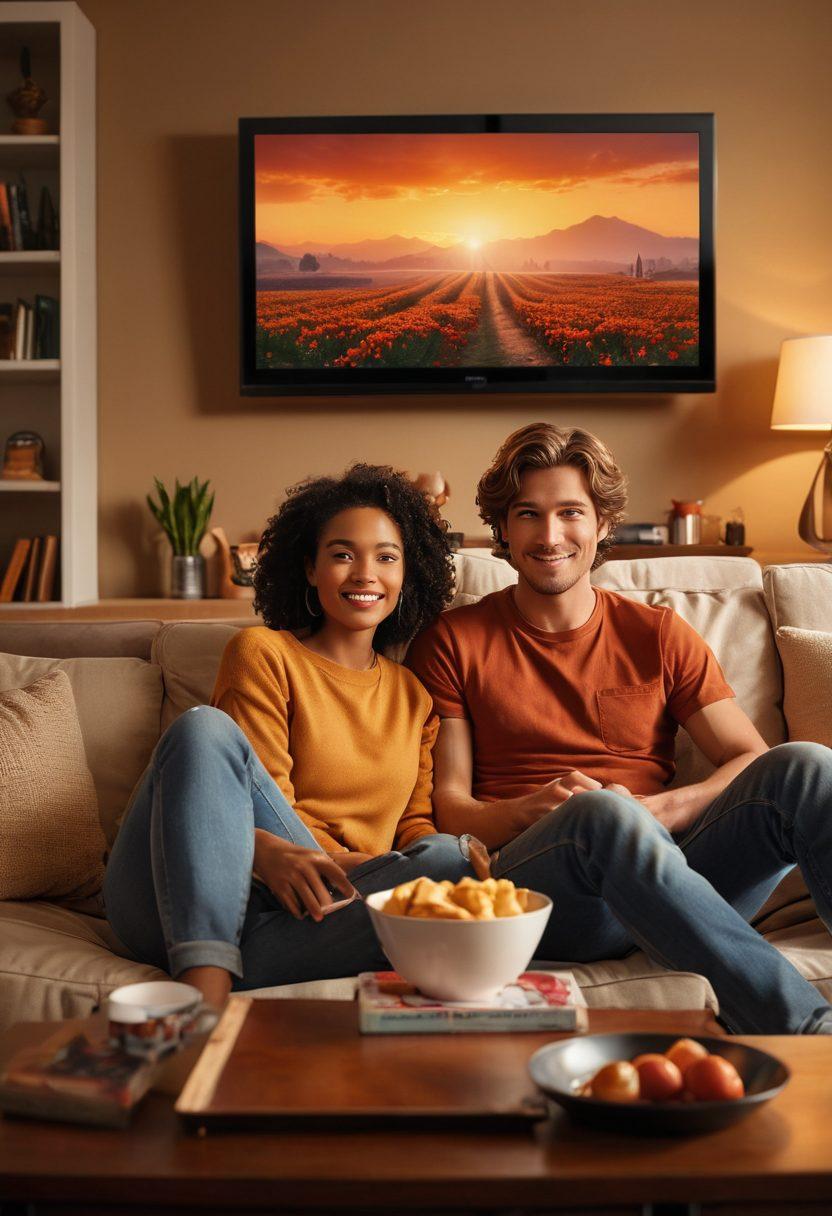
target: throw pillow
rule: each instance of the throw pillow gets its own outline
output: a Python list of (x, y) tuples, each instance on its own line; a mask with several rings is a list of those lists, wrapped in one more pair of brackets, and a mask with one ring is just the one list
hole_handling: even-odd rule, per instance
[(95, 784), (102, 827), (109, 842), (115, 839), (117, 821), (126, 808), (131, 793), (149, 760), (160, 733), (159, 724), (163, 696), (162, 671), (154, 664), (134, 657), (92, 657), (62, 659), (0, 654), (0, 691), (28, 686), (51, 671), (62, 670), (69, 677), (89, 767)]
[(102, 885), (105, 842), (99, 821), (95, 789), (87, 763), (70, 681), (65, 673), (57, 670), (28, 686), (0, 693), (0, 900), (82, 898), (96, 893)]
[(790, 740), (810, 741), (832, 747), (832, 633), (783, 626), (777, 630), (777, 642), (784, 670), (784, 710)]

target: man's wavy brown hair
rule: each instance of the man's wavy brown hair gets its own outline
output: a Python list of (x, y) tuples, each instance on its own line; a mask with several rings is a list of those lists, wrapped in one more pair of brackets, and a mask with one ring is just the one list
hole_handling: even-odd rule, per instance
[(590, 493), (598, 518), (609, 525), (608, 535), (599, 542), (595, 566), (614, 542), (614, 530), (623, 519), (627, 501), (627, 481), (608, 448), (592, 434), (579, 428), (562, 428), (540, 421), (518, 429), (505, 440), (490, 466), (478, 483), (476, 500), (481, 518), (492, 530), (494, 555), (511, 561), (509, 549), (501, 534), (510, 504), (518, 495), (522, 474), (528, 470), (553, 468), (570, 465), (581, 470), (586, 476)]

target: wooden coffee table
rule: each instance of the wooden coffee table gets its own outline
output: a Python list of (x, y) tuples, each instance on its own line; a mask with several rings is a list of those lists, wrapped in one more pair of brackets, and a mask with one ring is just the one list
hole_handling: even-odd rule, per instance
[[(543, 1123), (513, 1131), (471, 1128), (439, 1131), (430, 1126), (343, 1127), (338, 1130), (226, 1131), (200, 1136), (182, 1128), (169, 1095), (151, 1094), (137, 1112), (130, 1130), (116, 1131), (8, 1119), (0, 1120), (0, 1205), (28, 1202), (27, 1216), (63, 1213), (132, 1216), (191, 1208), (199, 1212), (356, 1213), (517, 1213), (521, 1212), (642, 1213), (648, 1203), (654, 1212), (701, 1212), (721, 1216), (826, 1213), (832, 1206), (832, 1039), (820, 1037), (758, 1037), (747, 1039), (785, 1060), (794, 1074), (784, 1093), (736, 1127), (696, 1138), (643, 1139), (599, 1132), (571, 1122), (562, 1111)], [(316, 1016), (326, 1020), (330, 1066), (340, 1033), (349, 1059), (357, 1027), (355, 1005), (275, 1001), (271, 1006), (284, 1062), (297, 1044), (307, 1045), (293, 1057), (297, 1069), (316, 1069), (316, 1051), (308, 1049)], [(589, 1032), (624, 1030), (713, 1035), (719, 1031), (706, 1013), (591, 1011)], [(459, 1035), (456, 1070), (460, 1085), (472, 1069), (486, 1068), (493, 1035)], [(431, 1053), (431, 1036), (410, 1036), (399, 1041), (412, 1050), (414, 1074)], [(532, 1033), (514, 1036), (527, 1056), (557, 1035)], [(372, 1053), (377, 1039), (362, 1039), (361, 1053)]]

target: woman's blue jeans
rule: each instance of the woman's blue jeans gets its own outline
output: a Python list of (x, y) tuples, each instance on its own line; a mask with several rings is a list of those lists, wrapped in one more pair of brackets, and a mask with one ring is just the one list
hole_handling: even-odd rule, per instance
[[(388, 967), (362, 902), (358, 901), (318, 922), (294, 918), (252, 874), (255, 827), (316, 850), (317, 842), (258, 759), (244, 733), (225, 712), (202, 705), (186, 712), (165, 732), (136, 791), (108, 861), (104, 887), (107, 915), (114, 931), (134, 958), (153, 964), (175, 976), (194, 966), (213, 965), (231, 971), (236, 990), (345, 976)], [(356, 868), (349, 877), (362, 895), (391, 887), (421, 875), (454, 881), (473, 872), (455, 836), (427, 835), (402, 852), (389, 852)], [(321, 763), (337, 763), (337, 757), (321, 756)]]
[(638, 946), (664, 967), (700, 973), (710, 979), (720, 1003), (721, 1018), (737, 1033), (776, 1034), (812, 1031), (832, 1032), (832, 1010), (809, 982), (769, 943), (748, 924), (786, 873), (798, 863), (823, 922), (832, 932), (832, 750), (821, 745), (795, 742), (771, 749), (744, 769), (677, 841), (638, 801), (608, 791), (586, 792), (574, 796), (501, 849), (493, 873), (550, 894), (554, 907), (537, 954), (548, 959), (580, 961), (622, 957)]

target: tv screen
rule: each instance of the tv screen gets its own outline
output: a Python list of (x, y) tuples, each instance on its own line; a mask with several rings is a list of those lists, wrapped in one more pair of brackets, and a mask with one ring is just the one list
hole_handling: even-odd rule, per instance
[(712, 114), (303, 118), (240, 119), (241, 389), (247, 394), (550, 391), (713, 391), (715, 383), (713, 115)]

